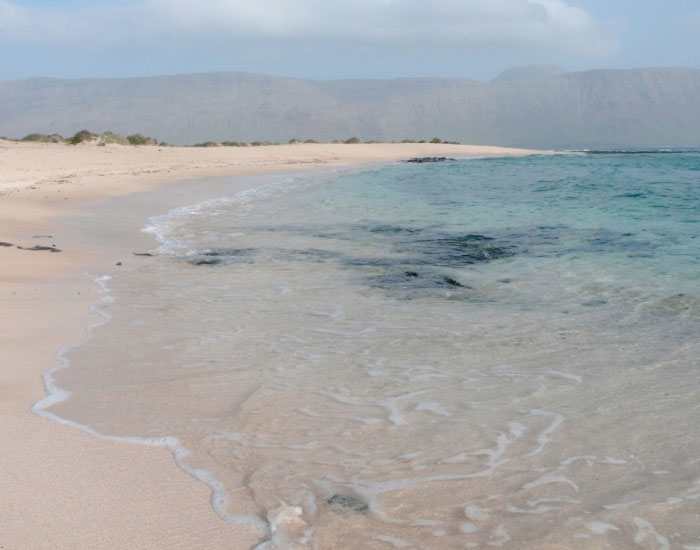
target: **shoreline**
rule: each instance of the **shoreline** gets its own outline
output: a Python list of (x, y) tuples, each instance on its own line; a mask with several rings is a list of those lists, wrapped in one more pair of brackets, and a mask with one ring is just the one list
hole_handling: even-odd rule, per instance
[[(167, 183), (204, 177), (297, 172), (314, 168), (331, 168), (393, 161), (423, 156), (494, 156), (535, 154), (539, 151), (438, 144), (308, 144), (245, 148), (173, 148), (15, 143), (0, 140), (0, 240), (13, 245), (0, 247), (3, 262), (0, 283), (4, 306), (0, 321), (4, 355), (0, 385), (0, 430), (5, 457), (1, 475), (7, 496), (0, 505), (0, 514), (5, 518), (0, 543), (5, 548), (61, 548), (95, 546), (102, 548), (203, 547), (249, 548), (261, 540), (259, 532), (245, 530), (222, 520), (210, 505), (210, 488), (179, 469), (168, 448), (129, 444), (98, 438), (30, 413), (30, 408), (46, 397), (42, 376), (58, 366), (61, 350), (81, 342), (99, 316), (89, 307), (100, 303), (99, 290), (85, 271), (98, 275), (114, 267), (114, 259), (128, 250), (120, 240), (120, 232), (139, 231), (123, 219), (113, 235), (80, 234), (90, 229), (90, 217), (100, 216), (104, 199), (147, 191)], [(53, 219), (80, 216), (83, 226), (70, 232)], [(60, 248), (61, 253), (17, 249), (17, 245), (30, 248), (34, 245)], [(243, 178), (237, 178), (243, 187), (251, 184)], [(160, 203), (147, 209), (163, 209)]]

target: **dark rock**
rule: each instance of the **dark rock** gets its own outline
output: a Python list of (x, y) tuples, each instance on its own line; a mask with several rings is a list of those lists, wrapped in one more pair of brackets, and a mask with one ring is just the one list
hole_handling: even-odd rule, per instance
[(9, 247), (13, 246), (12, 243), (4, 242), (0, 242), (0, 247)]
[(416, 157), (407, 160), (406, 162), (413, 163), (431, 163), (447, 161), (453, 161), (456, 159), (444, 157)]
[(218, 258), (205, 259), (203, 258), (194, 258), (196, 259), (188, 260), (188, 264), (189, 263), (193, 265), (214, 265), (222, 263), (222, 260)]
[(369, 505), (360, 498), (348, 495), (335, 494), (327, 502), (332, 512), (341, 514), (349, 512), (364, 514), (369, 510)]
[(155, 255), (151, 253), (139, 253), (133, 252), (131, 253), (135, 256), (142, 256), (151, 257)]
[(443, 280), (447, 285), (455, 287), (462, 287), (465, 285), (463, 285), (454, 279), (450, 277), (444, 277)]
[(39, 238), (54, 238), (50, 235), (34, 235), (32, 238), (36, 239)]
[(31, 247), (27, 247), (17, 246), (18, 249), (34, 251), (49, 251), (53, 253), (54, 252), (60, 252), (62, 251), (56, 248), (55, 249), (55, 245), (50, 247), (46, 246), (34, 245), (36, 246)]
[(413, 271), (406, 271), (405, 274), (408, 277), (416, 278), (419, 276), (417, 272)]
[(122, 264), (122, 262), (116, 262), (115, 266), (116, 265), (117, 266), (121, 266)]

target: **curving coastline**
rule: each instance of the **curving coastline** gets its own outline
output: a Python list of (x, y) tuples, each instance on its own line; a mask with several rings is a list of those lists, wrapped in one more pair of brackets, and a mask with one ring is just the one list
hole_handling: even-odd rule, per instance
[[(130, 253), (137, 239), (146, 239), (127, 217), (107, 235), (90, 234), (90, 216), (103, 216), (104, 198), (137, 193), (171, 181), (208, 176), (280, 172), (437, 156), (530, 154), (535, 151), (442, 144), (372, 144), (350, 145), (304, 144), (240, 149), (224, 148), (173, 148), (40, 144), (0, 141), (0, 241), (14, 244), (0, 249), (3, 268), (0, 274), (0, 291), (4, 297), (0, 323), (3, 344), (0, 411), (0, 432), (5, 453), (2, 480), (6, 496), (0, 505), (0, 513), (5, 520), (0, 540), (6, 547), (55, 548), (97, 546), (101, 548), (204, 547), (248, 548), (259, 540), (259, 534), (225, 523), (208, 505), (210, 489), (178, 470), (168, 449), (99, 439), (31, 414), (29, 409), (46, 394), (40, 377), (57, 365), (56, 351), (81, 341), (97, 315), (88, 308), (100, 300), (93, 281), (85, 272), (100, 274), (114, 268), (115, 258)], [(77, 214), (83, 222), (71, 228), (53, 219)], [(160, 204), (137, 204), (133, 206), (158, 213)], [(30, 249), (37, 243), (63, 251), (53, 255), (40, 248)], [(242, 189), (251, 183), (241, 180)]]

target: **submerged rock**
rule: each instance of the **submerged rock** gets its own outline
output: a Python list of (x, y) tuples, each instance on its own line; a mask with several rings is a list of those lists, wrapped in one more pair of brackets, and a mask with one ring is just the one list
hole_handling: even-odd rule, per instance
[(700, 297), (690, 294), (680, 293), (666, 297), (656, 304), (655, 309), (665, 313), (681, 313), (695, 315), (700, 315)]
[(341, 514), (348, 512), (360, 513), (362, 514), (367, 512), (369, 508), (368, 504), (358, 497), (347, 495), (334, 494), (327, 502), (331, 511)]

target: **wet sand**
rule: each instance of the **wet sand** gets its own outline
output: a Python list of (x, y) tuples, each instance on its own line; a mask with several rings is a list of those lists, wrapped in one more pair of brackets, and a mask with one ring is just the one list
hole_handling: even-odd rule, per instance
[[(438, 144), (294, 145), (242, 148), (171, 148), (17, 143), (0, 140), (0, 242), (12, 246), (0, 246), (0, 293), (3, 302), (0, 311), (0, 444), (4, 450), (0, 476), (4, 494), (0, 502), (0, 548), (249, 548), (259, 540), (259, 534), (226, 523), (209, 507), (210, 489), (177, 468), (169, 449), (100, 439), (32, 414), (29, 409), (45, 395), (41, 374), (57, 366), (55, 354), (63, 347), (81, 342), (87, 326), (100, 320), (89, 308), (100, 300), (91, 274), (100, 274), (128, 253), (134, 242), (122, 237), (137, 230), (127, 218), (108, 235), (82, 235), (78, 232), (63, 232), (53, 218), (75, 214), (85, 217), (84, 225), (89, 226), (89, 213), (99, 215), (102, 198), (133, 194), (176, 180), (224, 175), (282, 172), (433, 156), (528, 154), (525, 150)], [(162, 208), (158, 204), (148, 206), (157, 214)], [(241, 179), (241, 187), (251, 184)]]

